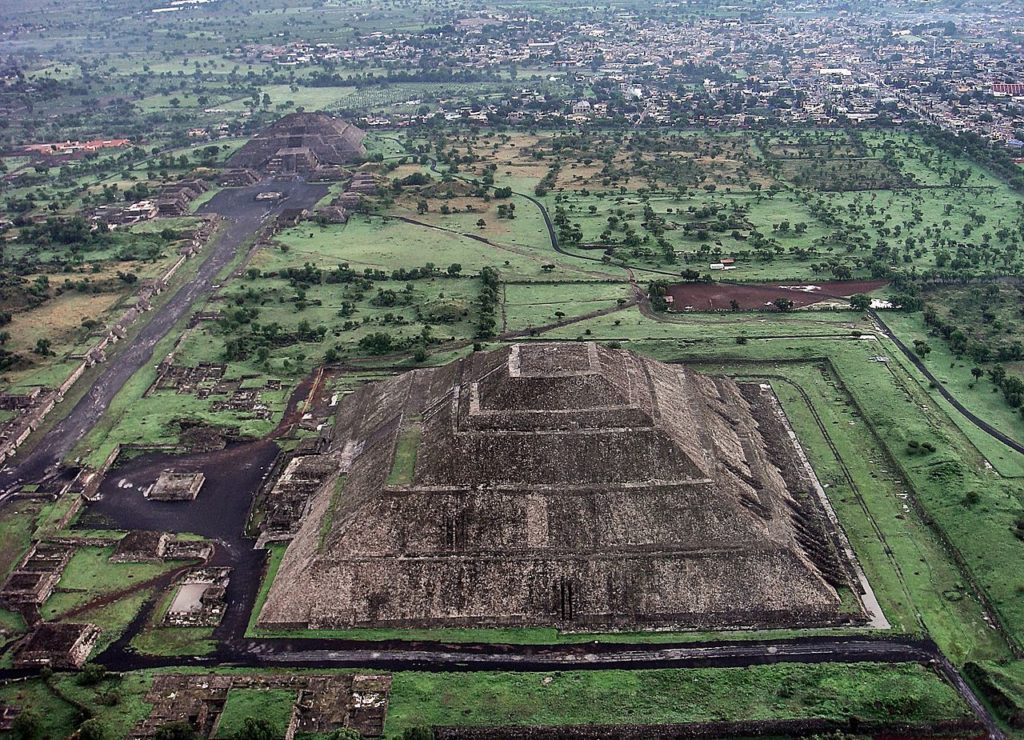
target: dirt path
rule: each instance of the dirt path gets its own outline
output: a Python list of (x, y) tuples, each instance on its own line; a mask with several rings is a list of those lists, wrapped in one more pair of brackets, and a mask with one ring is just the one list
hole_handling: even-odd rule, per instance
[(287, 197), (269, 206), (255, 200), (255, 194), (262, 189), (261, 185), (221, 191), (199, 210), (203, 213), (217, 213), (224, 217), (228, 224), (203, 252), (202, 262), (195, 277), (181, 286), (173, 296), (156, 310), (149, 312), (149, 318), (135, 337), (107, 363), (91, 388), (59, 423), (52, 428), (27, 455), (19, 455), (15, 464), (0, 470), (0, 495), (21, 484), (43, 480), (55, 474), (65, 456), (95, 426), (120, 390), (134, 374), (153, 358), (154, 348), (193, 306), (212, 293), (217, 276), (234, 258), (240, 246), (255, 233), (261, 223), (284, 208), (312, 205), (326, 192), (326, 187), (296, 182), (275, 182), (275, 187), (285, 192)]

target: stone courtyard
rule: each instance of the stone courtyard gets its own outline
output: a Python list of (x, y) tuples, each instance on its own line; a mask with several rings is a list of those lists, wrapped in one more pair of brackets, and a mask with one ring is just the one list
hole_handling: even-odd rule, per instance
[(240, 689), (282, 689), (294, 692), (295, 702), (287, 737), (302, 734), (326, 735), (339, 728), (351, 728), (364, 737), (377, 737), (382, 734), (391, 686), (390, 675), (346, 674), (320, 675), (307, 674), (243, 675), (194, 675), (165, 674), (156, 676), (145, 701), (153, 706), (150, 715), (136, 726), (128, 737), (134, 740), (154, 737), (164, 725), (185, 720), (200, 737), (214, 737), (230, 691)]

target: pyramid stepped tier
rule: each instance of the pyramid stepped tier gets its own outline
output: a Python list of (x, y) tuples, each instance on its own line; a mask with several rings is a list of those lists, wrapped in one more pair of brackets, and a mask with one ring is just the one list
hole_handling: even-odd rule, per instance
[(359, 161), (365, 154), (363, 143), (365, 133), (356, 126), (324, 113), (293, 113), (282, 118), (258, 134), (237, 151), (227, 162), (228, 167), (235, 170), (253, 170), (266, 174), (295, 174), (309, 176), (327, 168)]
[(309, 513), (290, 544), (259, 617), (261, 626), (321, 629), (353, 627), (546, 626), (580, 630), (731, 626), (777, 627), (826, 625), (863, 621), (858, 599), (841, 600), (839, 590), (860, 591), (833, 524), (769, 387), (712, 377), (591, 343), (523, 343), (365, 386), (342, 402), (328, 455), (337, 470), (314, 497)]

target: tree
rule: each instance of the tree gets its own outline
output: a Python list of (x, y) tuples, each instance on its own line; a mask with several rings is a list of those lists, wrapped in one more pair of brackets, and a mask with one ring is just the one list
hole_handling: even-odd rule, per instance
[(154, 736), (154, 740), (198, 740), (198, 735), (192, 726), (187, 721), (176, 721), (164, 725), (158, 729)]
[(453, 277), (457, 276), (461, 273), (462, 269), (462, 265), (459, 263), (452, 263), (447, 269), (447, 274)]
[(352, 728), (339, 728), (330, 733), (327, 737), (327, 740), (361, 740), (362, 736), (358, 731)]
[(93, 663), (88, 663), (78, 676), (77, 680), (80, 685), (85, 686), (94, 686), (99, 684), (106, 678), (107, 672), (105, 667), (99, 664)]
[(914, 341), (914, 349), (916, 354), (921, 357), (925, 357), (932, 351), (930, 345), (923, 340), (918, 339)]
[(375, 332), (362, 337), (358, 342), (360, 349), (369, 353), (377, 355), (381, 354), (385, 354), (393, 348), (394, 343), (390, 335), (382, 332)]
[(417, 204), (417, 213), (421, 215), (426, 213), (428, 210), (428, 202), (424, 199), (420, 199)]
[(11, 736), (20, 740), (33, 740), (42, 734), (42, 720), (39, 714), (32, 710), (24, 710), (15, 718), (11, 726)]
[(477, 227), (482, 229), (486, 227), (486, 221), (482, 218), (476, 222)]
[(278, 740), (279, 734), (274, 728), (270, 721), (264, 718), (247, 717), (240, 728), (231, 735), (232, 740)]
[(793, 301), (787, 298), (781, 297), (774, 300), (773, 303), (777, 309), (783, 312), (787, 312), (793, 309)]
[(97, 719), (93, 718), (85, 721), (78, 729), (76, 736), (78, 740), (105, 740), (108, 735), (106, 727)]
[(401, 736), (401, 740), (434, 740), (435, 736), (433, 730), (429, 727), (412, 727), (404, 730)]
[(984, 370), (981, 368), (976, 366), (971, 369), (971, 373), (973, 377), (977, 380), (981, 378), (984, 374)]
[(850, 297), (850, 303), (852, 309), (859, 311), (863, 311), (869, 308), (871, 304), (871, 300), (870, 297), (864, 294), (856, 294)]
[(36, 344), (32, 352), (44, 356), (52, 354), (51, 349), (51, 343), (49, 339), (45, 338), (38, 338)]

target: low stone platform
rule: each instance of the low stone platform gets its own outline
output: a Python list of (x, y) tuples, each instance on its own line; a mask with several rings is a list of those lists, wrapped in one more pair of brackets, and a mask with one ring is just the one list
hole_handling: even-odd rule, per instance
[(205, 481), (205, 475), (200, 472), (176, 472), (169, 470), (164, 470), (154, 484), (147, 489), (144, 495), (149, 499), (155, 501), (183, 501), (194, 500), (198, 495)]

